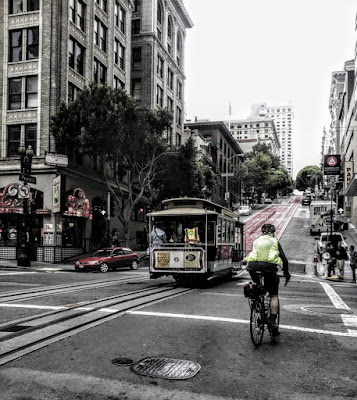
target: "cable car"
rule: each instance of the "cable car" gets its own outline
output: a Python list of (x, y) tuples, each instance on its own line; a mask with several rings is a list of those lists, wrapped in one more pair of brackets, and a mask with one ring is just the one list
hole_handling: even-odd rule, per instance
[[(163, 276), (172, 276), (178, 283), (192, 280), (198, 282), (204, 282), (217, 276), (226, 275), (232, 275), (234, 263), (237, 263), (243, 259), (244, 250), (243, 231), (244, 223), (240, 222), (238, 214), (222, 206), (205, 199), (184, 197), (169, 199), (162, 201), (162, 211), (155, 211), (148, 214), (149, 222), (149, 239), (150, 277), (154, 279)], [(161, 226), (167, 236), (165, 242), (155, 244), (156, 232), (157, 226)]]

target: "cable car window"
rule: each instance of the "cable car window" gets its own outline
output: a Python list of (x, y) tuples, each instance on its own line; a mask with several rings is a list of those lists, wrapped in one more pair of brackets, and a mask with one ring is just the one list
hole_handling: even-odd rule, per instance
[(222, 243), (225, 243), (226, 241), (226, 220), (222, 219)]
[(217, 228), (217, 237), (218, 243), (222, 243), (222, 220), (220, 219), (218, 219)]

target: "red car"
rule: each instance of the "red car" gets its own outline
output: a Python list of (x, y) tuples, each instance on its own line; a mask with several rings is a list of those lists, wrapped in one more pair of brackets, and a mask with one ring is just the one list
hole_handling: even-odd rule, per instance
[(83, 258), (79, 260), (75, 263), (75, 271), (86, 270), (98, 270), (104, 273), (108, 272), (110, 268), (111, 269), (115, 270), (119, 268), (129, 267), (135, 271), (138, 267), (138, 254), (134, 252), (129, 248), (121, 247), (112, 247), (108, 248), (104, 248), (96, 251), (92, 256)]

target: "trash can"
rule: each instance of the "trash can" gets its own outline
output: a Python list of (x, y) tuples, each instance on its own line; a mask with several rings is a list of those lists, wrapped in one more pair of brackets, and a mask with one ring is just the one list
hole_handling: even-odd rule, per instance
[(346, 223), (343, 223), (343, 230), (348, 230), (348, 224), (349, 226), (348, 222), (344, 222)]

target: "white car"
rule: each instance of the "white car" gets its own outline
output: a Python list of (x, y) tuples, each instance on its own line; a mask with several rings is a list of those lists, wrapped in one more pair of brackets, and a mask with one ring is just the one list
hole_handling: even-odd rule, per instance
[(240, 205), (239, 211), (239, 215), (246, 215), (248, 216), (252, 214), (252, 210), (250, 206), (246, 205), (242, 205), (241, 207)]
[(316, 251), (319, 256), (320, 254), (320, 259), (322, 258), (322, 254), (325, 248), (328, 241), (330, 241), (333, 246), (337, 248), (337, 242), (341, 240), (342, 247), (344, 247), (348, 253), (348, 246), (344, 239), (343, 235), (339, 232), (322, 232), (319, 237), (316, 241)]

